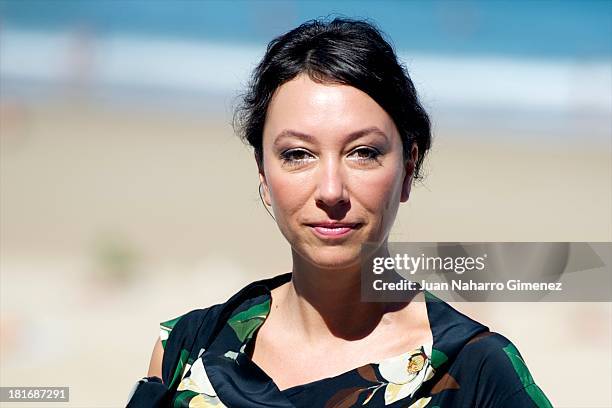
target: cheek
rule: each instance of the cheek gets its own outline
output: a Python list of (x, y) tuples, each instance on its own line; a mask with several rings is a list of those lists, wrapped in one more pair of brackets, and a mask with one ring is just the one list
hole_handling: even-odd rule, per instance
[(286, 217), (297, 212), (308, 200), (310, 193), (309, 182), (311, 178), (306, 177), (306, 174), (294, 174), (290, 175), (284, 174), (279, 174), (273, 171), (269, 173), (268, 181), (272, 202), (275, 213), (282, 217)]
[(358, 199), (360, 203), (369, 212), (382, 215), (391, 211), (396, 211), (398, 207), (401, 196), (401, 173), (394, 170), (392, 171), (381, 171), (374, 174), (368, 174), (365, 176), (358, 176), (354, 178), (354, 197)]

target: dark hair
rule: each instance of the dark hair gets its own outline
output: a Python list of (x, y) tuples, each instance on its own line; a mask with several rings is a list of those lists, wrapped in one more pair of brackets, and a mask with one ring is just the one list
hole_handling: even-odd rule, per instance
[(244, 142), (250, 144), (254, 149), (258, 164), (262, 169), (263, 157), (262, 140), (264, 124), (269, 103), (276, 89), (299, 74), (306, 73), (315, 82), (350, 85), (366, 93), (382, 107), (392, 118), (402, 139), (404, 158), (409, 158), (412, 144), (416, 143), (418, 147), (418, 157), (415, 164), (414, 179), (420, 178), (420, 167), (431, 142), (430, 119), (418, 100), (416, 90), (404, 66), (399, 62), (391, 45), (384, 39), (381, 31), (372, 22), (336, 17), (331, 23), (320, 19), (307, 21), (296, 28), (272, 40), (268, 45), (265, 55), (252, 74), (247, 90), (234, 113), (233, 126)]

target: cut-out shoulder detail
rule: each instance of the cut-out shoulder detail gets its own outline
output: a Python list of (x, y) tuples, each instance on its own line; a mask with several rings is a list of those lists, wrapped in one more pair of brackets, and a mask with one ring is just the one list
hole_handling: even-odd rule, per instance
[(162, 364), (164, 351), (161, 339), (159, 337), (155, 343), (152, 353), (148, 370), (147, 377), (157, 377), (162, 378)]

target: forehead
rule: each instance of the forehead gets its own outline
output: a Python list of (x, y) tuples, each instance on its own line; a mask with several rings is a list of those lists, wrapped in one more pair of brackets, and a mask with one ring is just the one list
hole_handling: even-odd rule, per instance
[(316, 136), (342, 136), (364, 128), (377, 127), (390, 136), (397, 133), (393, 120), (380, 105), (364, 92), (352, 86), (315, 82), (306, 75), (302, 74), (278, 88), (272, 98), (268, 108), (264, 129), (264, 142), (271, 139), (286, 129), (290, 129)]

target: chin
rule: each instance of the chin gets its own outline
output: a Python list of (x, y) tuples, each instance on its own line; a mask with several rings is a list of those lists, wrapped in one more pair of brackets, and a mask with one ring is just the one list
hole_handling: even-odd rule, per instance
[(338, 246), (334, 247), (316, 248), (307, 258), (313, 264), (320, 268), (329, 269), (343, 269), (360, 266), (360, 252), (358, 249), (348, 248), (344, 248)]

